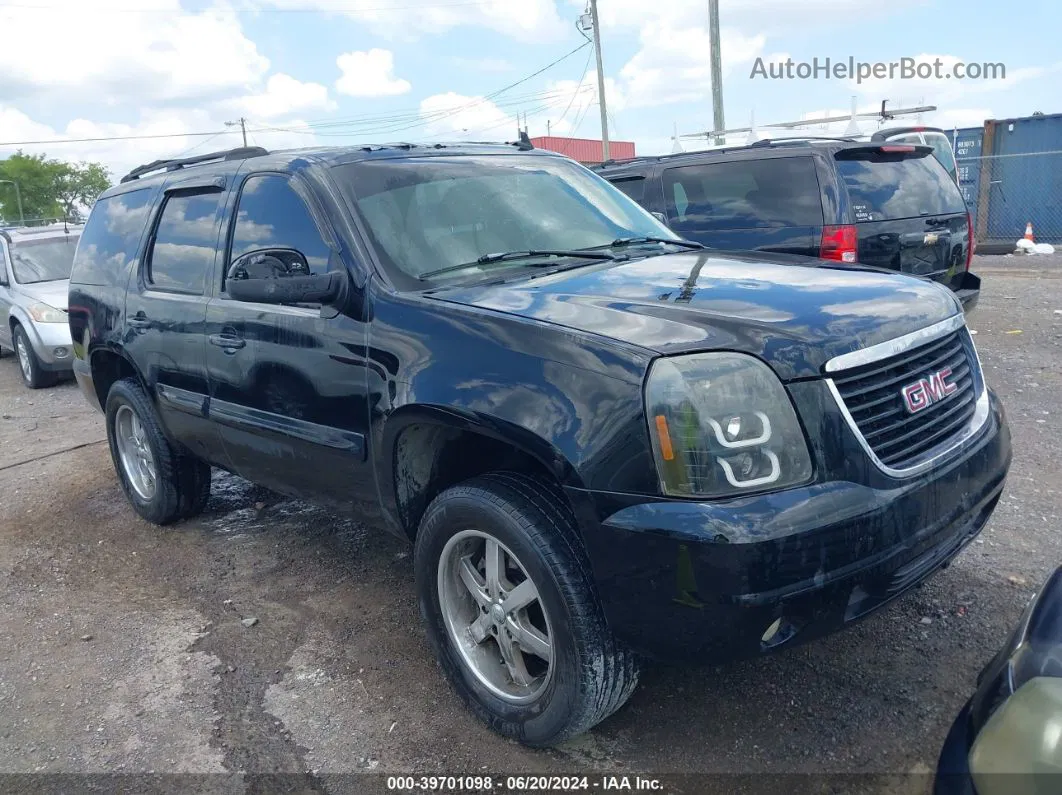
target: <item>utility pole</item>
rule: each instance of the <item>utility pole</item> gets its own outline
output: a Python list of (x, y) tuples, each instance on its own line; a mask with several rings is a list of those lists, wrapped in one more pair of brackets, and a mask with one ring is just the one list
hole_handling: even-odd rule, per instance
[[(711, 85), (713, 108), (713, 125), (715, 130), (725, 130), (722, 87), (720, 35), (719, 10), (719, 0), (709, 0), (709, 32), (711, 56)], [(724, 144), (726, 139), (722, 136), (717, 136), (715, 144)]]
[(10, 184), (14, 186), (15, 190), (16, 198), (20, 219), (20, 223), (24, 226), (25, 220), (19, 185), (15, 180), (0, 180), (0, 184)]
[(589, 0), (593, 31), (593, 37), (596, 59), (602, 144), (602, 157), (604, 161), (610, 160), (610, 149), (608, 131), (607, 113), (601, 44), (601, 32), (596, 0)]
[(240, 126), (242, 135), (243, 147), (247, 148), (246, 120), (244, 117), (240, 117), (238, 121), (226, 121), (225, 126), (229, 127)]

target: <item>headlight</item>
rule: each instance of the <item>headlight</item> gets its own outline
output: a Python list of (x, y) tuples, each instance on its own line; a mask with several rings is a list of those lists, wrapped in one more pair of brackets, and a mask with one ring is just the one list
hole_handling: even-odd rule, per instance
[(813, 473), (807, 445), (790, 400), (782, 384), (766, 364), (748, 355), (720, 352), (659, 359), (652, 365), (646, 385), (646, 408), (659, 478), (665, 493), (676, 496), (726, 496), (766, 488), (777, 489), (807, 481)]
[(1058, 792), (1059, 778), (1062, 773), (1062, 679), (1037, 676), (1021, 687), (989, 720), (975, 740), (969, 755), (969, 764), (976, 791), (982, 795), (1044, 795)]
[(68, 319), (67, 313), (59, 309), (43, 303), (33, 303), (27, 308), (34, 321), (41, 323), (66, 323)]

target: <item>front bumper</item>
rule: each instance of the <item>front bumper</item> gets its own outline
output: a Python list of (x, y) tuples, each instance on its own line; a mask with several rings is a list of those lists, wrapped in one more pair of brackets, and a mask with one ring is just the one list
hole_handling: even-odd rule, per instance
[(23, 325), (42, 368), (50, 372), (68, 372), (72, 369), (74, 357), (69, 325), (65, 323), (42, 323), (30, 322)]
[[(637, 651), (658, 658), (711, 662), (748, 657), (827, 634), (874, 611), (944, 566), (981, 531), (999, 500), (1011, 459), (1010, 436), (1000, 403), (991, 395), (989, 417), (979, 438), (946, 464), (920, 476), (901, 480), (886, 479), (872, 486), (838, 479), (775, 493), (710, 503), (658, 499), (614, 509), (624, 495), (572, 492), (606, 618), (614, 632)], [(776, 630), (764, 641), (768, 628)]]

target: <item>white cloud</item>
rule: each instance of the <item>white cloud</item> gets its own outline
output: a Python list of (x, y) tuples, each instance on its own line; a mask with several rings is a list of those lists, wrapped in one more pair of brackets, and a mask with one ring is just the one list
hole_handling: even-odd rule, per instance
[[(644, 107), (682, 101), (702, 100), (710, 95), (710, 41), (706, 27), (674, 27), (669, 23), (655, 22), (644, 26), (640, 34), (641, 48), (619, 71), (631, 107)], [(747, 36), (734, 29), (724, 28), (720, 34), (723, 70), (725, 74), (739, 64), (751, 61), (763, 51), (766, 41), (763, 35)]]
[(853, 80), (849, 86), (865, 96), (893, 96), (904, 97), (906, 103), (948, 105), (967, 98), (988, 93), (1010, 91), (1020, 84), (1062, 71), (1062, 62), (1040, 67), (1026, 67), (1007, 70), (1004, 79), (957, 79), (946, 76), (954, 73), (956, 63), (966, 63), (970, 60), (953, 55), (923, 53), (911, 56), (917, 64), (934, 64), (939, 58), (940, 64), (939, 76), (925, 78), (901, 79), (898, 72), (893, 78), (863, 80), (860, 84)]
[(334, 86), (339, 93), (355, 96), (366, 97), (393, 96), (406, 93), (411, 90), (411, 84), (405, 79), (397, 78), (394, 74), (394, 60), (392, 51), (376, 48), (366, 51), (354, 51), (340, 55), (336, 62), (342, 74)]
[(286, 74), (278, 73), (269, 78), (262, 92), (246, 96), (236, 101), (235, 105), (249, 116), (262, 119), (270, 119), (310, 110), (330, 111), (335, 109), (336, 103), (330, 99), (327, 87), (318, 83), (302, 82)]
[(499, 139), (516, 136), (517, 123), (515, 115), (511, 115), (483, 97), (463, 95), (453, 92), (429, 96), (420, 103), (420, 113), (423, 124), (424, 138), (441, 137), (456, 139), (480, 136)]
[(258, 0), (258, 5), (282, 8), (299, 8), (330, 12), (351, 18), (366, 25), (374, 35), (397, 39), (413, 39), (425, 34), (439, 34), (463, 26), (480, 26), (526, 41), (555, 38), (570, 29), (568, 18), (559, 18), (554, 0), (482, 0), (474, 2), (444, 4), (436, 0), (406, 0), (396, 5), (373, 0)]
[(152, 6), (162, 11), (138, 12), (135, 6), (103, 14), (76, 0), (54, 0), (48, 12), (22, 7), (0, 7), (0, 30), (4, 31), (4, 43), (0, 50), (0, 74), (5, 75), (0, 90), (0, 101), (19, 99), (33, 100), (75, 92), (98, 98), (101, 104), (116, 106), (127, 102), (195, 100), (237, 91), (260, 80), (268, 68), (268, 61), (243, 33), (234, 12), (216, 8), (194, 13), (182, 10), (176, 0), (162, 0)]

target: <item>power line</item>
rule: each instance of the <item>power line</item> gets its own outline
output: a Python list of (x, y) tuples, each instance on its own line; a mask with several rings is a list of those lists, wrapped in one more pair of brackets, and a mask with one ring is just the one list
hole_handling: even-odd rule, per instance
[(558, 125), (564, 120), (571, 107), (575, 97), (579, 93), (581, 89), (587, 73), (591, 58), (593, 57), (593, 51), (588, 53), (585, 65), (577, 87), (570, 98), (567, 106), (558, 121)]
[(8, 142), (0, 142), (0, 147), (46, 144), (48, 145), (55, 144), (114, 141), (192, 137), (212, 136), (228, 132), (227, 130), (220, 131), (198, 132), (118, 136), (111, 136), (87, 138), (50, 139)]

